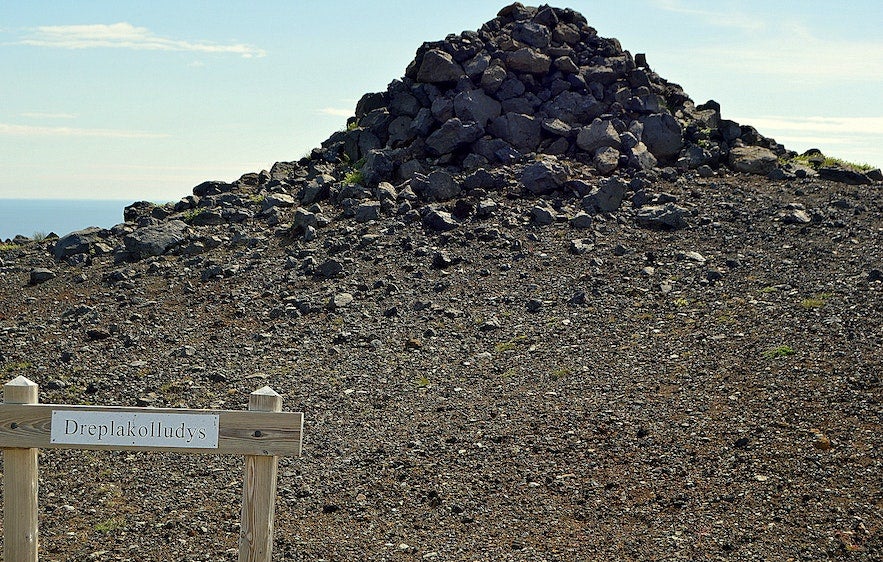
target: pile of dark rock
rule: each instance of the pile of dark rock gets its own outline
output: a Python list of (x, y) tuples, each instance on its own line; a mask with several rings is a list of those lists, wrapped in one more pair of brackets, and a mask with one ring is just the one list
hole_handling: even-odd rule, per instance
[(76, 265), (89, 264), (95, 256), (112, 255), (117, 262), (133, 261), (167, 253), (198, 255), (222, 243), (211, 228), (259, 222), (269, 231), (289, 238), (311, 241), (322, 227), (341, 217), (365, 223), (386, 216), (407, 224), (419, 222), (432, 231), (456, 229), (460, 220), (490, 216), (498, 204), (490, 194), (504, 194), (506, 198), (579, 197), (585, 214), (615, 212), (628, 200), (637, 224), (653, 228), (683, 228), (686, 210), (650, 189), (658, 180), (673, 181), (688, 174), (703, 177), (732, 173), (761, 174), (777, 181), (813, 175), (850, 183), (871, 183), (882, 180), (878, 171), (832, 170), (787, 164), (796, 154), (752, 128), (723, 118), (716, 101), (695, 105), (679, 85), (668, 82), (650, 69), (645, 55), (625, 52), (617, 40), (600, 37), (581, 14), (569, 9), (527, 7), (515, 2), (479, 29), (421, 45), (402, 78), (391, 83), (385, 92), (363, 95), (345, 129), (334, 134), (300, 161), (275, 163), (269, 171), (246, 174), (234, 182), (208, 181), (193, 188), (193, 194), (168, 205), (138, 202), (124, 209), (125, 222), (109, 230), (87, 229), (64, 236), (51, 247), (55, 258)]
[(700, 169), (707, 174), (725, 164), (739, 171), (767, 174), (776, 169), (779, 158), (787, 155), (786, 148), (749, 127), (722, 118), (719, 105), (713, 101), (696, 106), (677, 84), (670, 83), (651, 70), (644, 55), (633, 56), (614, 39), (601, 38), (578, 12), (544, 6), (537, 9), (514, 3), (477, 31), (448, 36), (445, 40), (422, 44), (402, 79), (391, 83), (386, 92), (367, 94), (359, 102), (346, 130), (332, 135), (313, 155), (331, 162), (365, 162), (362, 171), (368, 186), (383, 181), (404, 181), (440, 168), (460, 172), (519, 162), (536, 154), (571, 159), (591, 166), (597, 175), (609, 175), (618, 170), (638, 171), (670, 166), (683, 170)]

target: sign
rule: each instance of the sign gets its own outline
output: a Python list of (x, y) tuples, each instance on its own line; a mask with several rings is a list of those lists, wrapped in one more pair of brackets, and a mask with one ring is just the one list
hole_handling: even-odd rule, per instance
[(168, 447), (210, 449), (218, 449), (219, 416), (215, 414), (180, 414), (151, 412), (147, 410), (127, 412), (68, 410), (52, 410), (50, 440), (51, 444), (124, 446), (147, 447)]

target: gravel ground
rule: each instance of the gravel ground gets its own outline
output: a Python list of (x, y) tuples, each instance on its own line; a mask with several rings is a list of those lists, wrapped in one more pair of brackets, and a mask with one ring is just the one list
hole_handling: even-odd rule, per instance
[[(267, 384), (284, 396), (284, 409), (305, 412), (304, 457), (280, 460), (274, 560), (880, 560), (883, 556), (883, 421), (880, 350), (883, 339), (883, 201), (879, 185), (857, 187), (811, 179), (773, 182), (754, 176), (732, 174), (657, 183), (649, 190), (672, 195), (690, 211), (687, 228), (671, 231), (637, 227), (630, 203), (615, 213), (596, 215), (590, 229), (576, 230), (565, 219), (579, 212), (578, 198), (550, 198), (557, 221), (538, 227), (529, 218), (537, 199), (490, 194), (499, 206), (495, 215), (467, 220), (449, 233), (437, 233), (388, 217), (362, 224), (346, 219), (332, 221), (315, 242), (289, 241), (258, 221), (193, 229), (223, 243), (199, 256), (163, 255), (119, 266), (99, 255), (92, 265), (75, 267), (53, 260), (44, 241), (0, 251), (0, 368), (6, 381), (22, 374), (40, 384), (40, 402), (245, 409), (250, 391)], [(242, 458), (148, 453), (41, 450), (40, 455), (40, 560), (188, 561), (237, 560)], [(300, 262), (332, 259), (343, 265), (341, 274), (328, 279), (306, 273)], [(803, 205), (812, 223), (790, 224), (782, 218), (798, 207)], [(56, 277), (29, 285), (30, 270), (48, 266)], [(227, 278), (203, 280), (202, 272), (218, 264), (229, 269)]]

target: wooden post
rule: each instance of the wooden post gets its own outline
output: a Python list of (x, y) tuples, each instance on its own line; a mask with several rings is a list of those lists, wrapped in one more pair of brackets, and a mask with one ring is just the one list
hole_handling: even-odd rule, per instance
[[(273, 522), (274, 518), (278, 460), (276, 456), (246, 455), (244, 474), (240, 537), (239, 562), (271, 562), (273, 539)], [(282, 407), (282, 397), (267, 386), (251, 393), (248, 407), (249, 411), (281, 412)]]
[[(4, 464), (4, 560), (19, 562), (36, 562), (38, 558), (38, 473), (37, 458), (38, 448), (8, 448), (3, 450)], [(5, 404), (38, 404), (38, 385), (23, 376), (20, 376), (4, 385), (3, 399)]]

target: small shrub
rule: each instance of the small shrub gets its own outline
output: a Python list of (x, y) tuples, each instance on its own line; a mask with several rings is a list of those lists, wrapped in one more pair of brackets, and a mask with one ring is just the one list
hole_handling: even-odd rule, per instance
[(207, 208), (203, 207), (189, 210), (183, 213), (182, 217), (184, 222), (188, 224), (192, 222), (195, 217), (205, 212)]
[(363, 173), (359, 170), (353, 170), (346, 175), (344, 179), (344, 183), (352, 185), (357, 184), (362, 184), (364, 180)]

